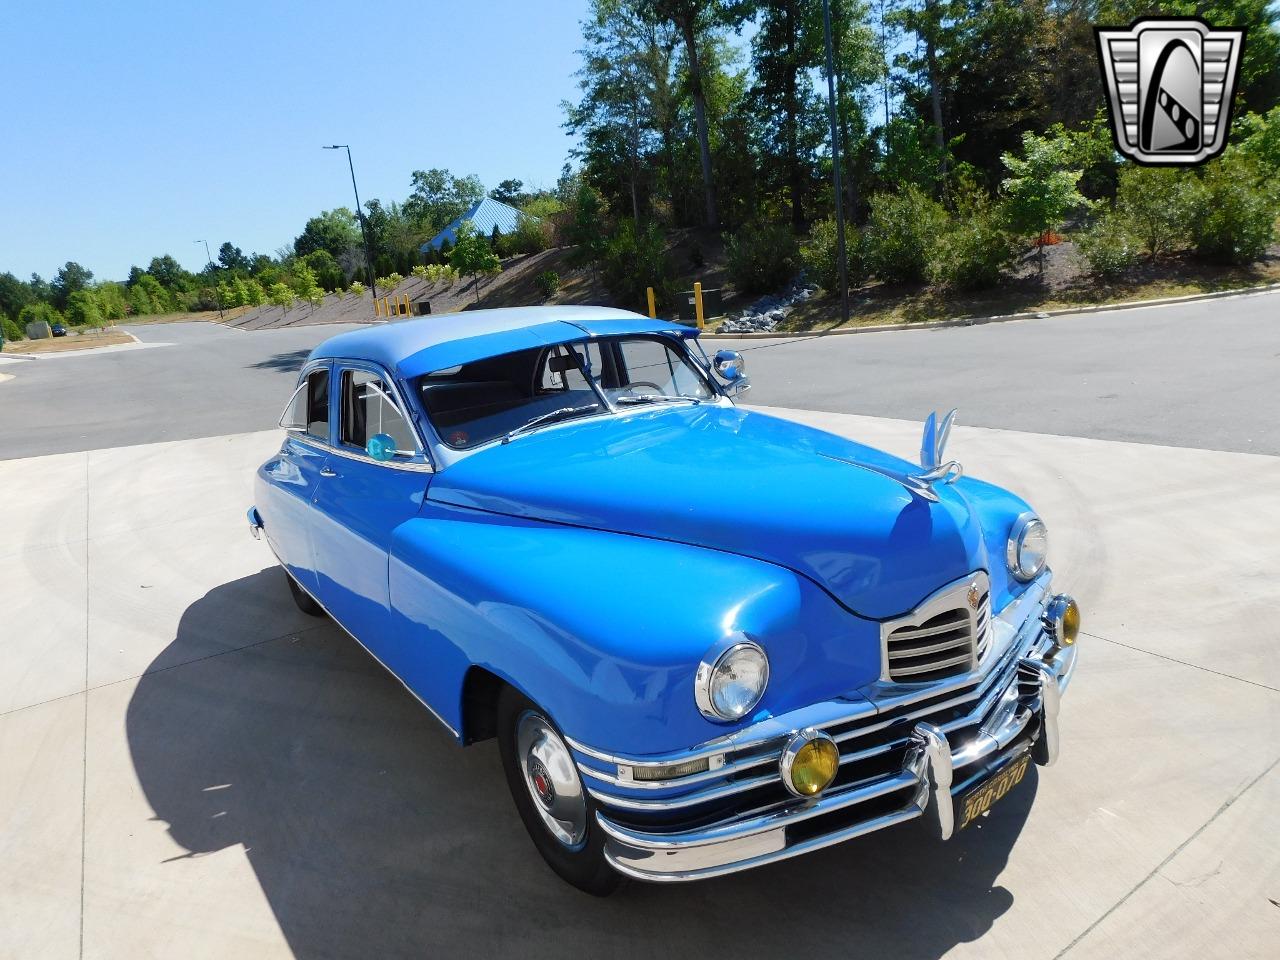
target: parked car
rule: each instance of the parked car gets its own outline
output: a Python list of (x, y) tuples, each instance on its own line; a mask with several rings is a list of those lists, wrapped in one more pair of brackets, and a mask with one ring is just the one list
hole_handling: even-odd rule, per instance
[(287, 432), (280, 451), (259, 468), (249, 525), (278, 556), (294, 599), (307, 614), (328, 614), (404, 684), (462, 745), (496, 737), (510, 792), (537, 849), (561, 878), (594, 894), (608, 893), (623, 876), (653, 881), (695, 880), (752, 868), (917, 818), (942, 839), (977, 820), (1036, 764), (1051, 764), (1058, 753), (1058, 704), (1075, 668), (1080, 609), (1051, 586), (1045, 525), (1021, 498), (969, 476), (943, 455), (953, 417), (927, 419), (918, 466), (850, 440), (735, 405), (748, 384), (739, 352), (705, 353), (693, 328), (607, 308), (551, 307), (485, 311), (378, 326), (333, 337), (311, 352), (280, 423)]
[(67, 335), (67, 328), (62, 322), (55, 322), (51, 328), (51, 335), (54, 337), (63, 337)]

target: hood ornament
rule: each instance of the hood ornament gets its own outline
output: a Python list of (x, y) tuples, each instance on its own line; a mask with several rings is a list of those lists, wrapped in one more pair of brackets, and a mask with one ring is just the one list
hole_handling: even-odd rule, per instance
[(938, 481), (949, 484), (963, 476), (963, 466), (957, 461), (943, 461), (945, 448), (958, 410), (953, 408), (943, 419), (941, 425), (938, 425), (936, 412), (931, 412), (925, 420), (920, 451), (920, 462), (923, 472), (914, 475), (914, 479), (919, 481), (927, 487)]

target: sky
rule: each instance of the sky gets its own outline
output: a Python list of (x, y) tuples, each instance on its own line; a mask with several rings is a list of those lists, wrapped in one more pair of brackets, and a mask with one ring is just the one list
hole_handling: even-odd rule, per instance
[(510, 177), (532, 186), (553, 186), (573, 144), (563, 127), (562, 100), (577, 98), (575, 72), (586, 0), (421, 0), (417, 3), (253, 0), (77, 2), (8, 0), (0, 5), (0, 35), (6, 38), (0, 64), (0, 185), (0, 268), (26, 280), (33, 271), (48, 279), (68, 260), (78, 261), (100, 280), (125, 278), (130, 266), (169, 252), (191, 271), (204, 266), (206, 238), (214, 255), (226, 239), (248, 252), (273, 253), (296, 238), (308, 218), (325, 209), (354, 205), (345, 152), (320, 150), (322, 144), (345, 143), (352, 147), (361, 198), (402, 201), (409, 193), (411, 171), (436, 167), (478, 176), (487, 189)]

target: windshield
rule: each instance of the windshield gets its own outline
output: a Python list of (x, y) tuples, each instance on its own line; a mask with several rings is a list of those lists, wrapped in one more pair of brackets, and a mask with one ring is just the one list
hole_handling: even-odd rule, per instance
[(417, 387), (426, 411), (442, 440), (453, 449), (467, 449), (500, 438), (511, 439), (553, 424), (606, 412), (606, 402), (613, 408), (630, 404), (674, 402), (700, 402), (714, 397), (714, 390), (677, 342), (663, 336), (628, 336), (597, 339), (512, 352), (419, 377)]

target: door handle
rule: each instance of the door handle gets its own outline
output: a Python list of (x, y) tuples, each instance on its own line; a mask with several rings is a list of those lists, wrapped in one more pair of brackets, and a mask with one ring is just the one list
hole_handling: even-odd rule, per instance
[(326, 466), (320, 470), (319, 475), (326, 478), (334, 478), (338, 476), (337, 472)]

